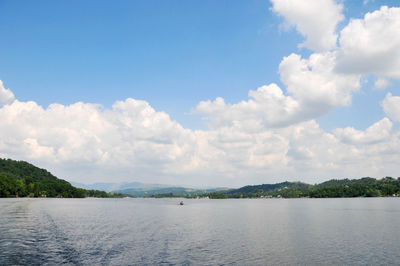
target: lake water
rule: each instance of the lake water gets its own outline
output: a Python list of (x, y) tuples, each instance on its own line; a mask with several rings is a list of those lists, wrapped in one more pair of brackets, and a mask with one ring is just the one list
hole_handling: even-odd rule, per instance
[(293, 265), (377, 265), (400, 264), (400, 198), (356, 198), (354, 199), (315, 199), (185, 200), (185, 206), (178, 206), (180, 199), (0, 199), (0, 265), (52, 265), (56, 264), (77, 265), (262, 265), (288, 264)]

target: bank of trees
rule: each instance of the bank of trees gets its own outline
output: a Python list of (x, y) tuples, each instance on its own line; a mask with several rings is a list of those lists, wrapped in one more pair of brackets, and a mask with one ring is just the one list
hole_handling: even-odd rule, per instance
[(101, 197), (122, 196), (118, 194), (110, 194), (103, 191), (91, 190), (87, 190), (73, 187), (71, 184), (64, 180), (59, 179), (46, 170), (34, 166), (24, 161), (16, 161), (9, 159), (0, 159), (0, 197), (53, 197), (74, 198), (95, 197)]
[(206, 194), (211, 198), (248, 198), (271, 197), (294, 198), (302, 197), (319, 198), (357, 197), (375, 197), (400, 196), (400, 178), (387, 177), (380, 179), (366, 177), (359, 179), (346, 179), (338, 180), (334, 179), (319, 184), (311, 185), (299, 182), (285, 182), (274, 184), (268, 184), (252, 186), (246, 186), (241, 188)]
[(320, 198), (331, 197), (368, 197), (391, 196), (400, 194), (400, 178), (395, 179), (391, 177), (386, 177), (378, 180), (373, 178), (365, 177), (366, 178), (351, 180), (347, 179), (341, 180), (331, 180), (314, 186), (310, 189), (309, 194), (310, 197)]

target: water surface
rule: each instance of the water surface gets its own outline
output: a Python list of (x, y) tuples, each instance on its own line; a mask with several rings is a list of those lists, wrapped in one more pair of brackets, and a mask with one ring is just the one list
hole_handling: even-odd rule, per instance
[(179, 199), (0, 199), (0, 265), (52, 265), (56, 264), (77, 265), (200, 265), (275, 265), (279, 264), (302, 265), (384, 265), (400, 263), (400, 198), (357, 198), (353, 199), (315, 199), (185, 200), (185, 206), (179, 206)]

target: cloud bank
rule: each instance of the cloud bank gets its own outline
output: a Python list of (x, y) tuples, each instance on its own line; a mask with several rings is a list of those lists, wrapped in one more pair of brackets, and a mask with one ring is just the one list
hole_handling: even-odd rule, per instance
[[(71, 180), (83, 182), (136, 180), (144, 182), (156, 182), (201, 185), (242, 185), (248, 183), (276, 182), (284, 179), (295, 180), (301, 179), (310, 182), (317, 182), (318, 178), (357, 177), (364, 175), (374, 175), (378, 176), (398, 171), (399, 130), (394, 130), (390, 118), (385, 118), (363, 131), (352, 128), (337, 129), (332, 133), (323, 131), (316, 121), (312, 119), (279, 127), (266, 127), (261, 120), (240, 121), (236, 122), (222, 123), (208, 130), (193, 130), (184, 128), (165, 113), (154, 110), (147, 102), (131, 99), (115, 103), (111, 109), (106, 109), (99, 105), (87, 103), (76, 103), (68, 106), (53, 104), (45, 108), (33, 102), (21, 102), (17, 100), (0, 108), (0, 156), (27, 160), (48, 168), (60, 176)], [(392, 102), (398, 99), (388, 95), (383, 104), (384, 108), (393, 119), (399, 118), (398, 105)], [(239, 115), (245, 107), (255, 113), (249, 115), (257, 115), (257, 102), (254, 107), (245, 102), (242, 107), (240, 103), (229, 108), (239, 108)], [(255, 98), (263, 97), (263, 87), (253, 94)], [(275, 84), (271, 85), (279, 97), (283, 97)], [(279, 117), (279, 109), (275, 112)]]

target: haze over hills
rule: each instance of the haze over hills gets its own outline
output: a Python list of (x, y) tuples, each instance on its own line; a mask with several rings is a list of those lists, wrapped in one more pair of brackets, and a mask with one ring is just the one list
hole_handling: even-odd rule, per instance
[(102, 190), (108, 192), (125, 189), (136, 188), (142, 188), (147, 186), (154, 187), (164, 187), (161, 185), (146, 185), (142, 183), (138, 182), (131, 182), (113, 183), (101, 182), (90, 184), (79, 183), (75, 182), (70, 183), (76, 187), (87, 189), (93, 189)]
[(128, 194), (129, 195), (137, 197), (150, 196), (150, 195), (169, 194), (171, 193), (176, 194), (193, 194), (208, 193), (226, 190), (229, 188), (217, 187), (197, 188), (172, 185), (160, 184), (148, 184), (137, 182), (108, 183), (101, 183), (87, 184), (72, 182), (70, 183), (76, 187), (87, 189), (91, 189), (102, 190), (107, 192)]
[(195, 195), (199, 195), (208, 193), (212, 193), (229, 190), (226, 188), (218, 188), (198, 189), (194, 188), (176, 187), (165, 187), (163, 188), (153, 188), (149, 189), (143, 188), (132, 188), (113, 191), (111, 192), (116, 193), (120, 193), (130, 195), (136, 197), (161, 197), (182, 196), (186, 197)]

